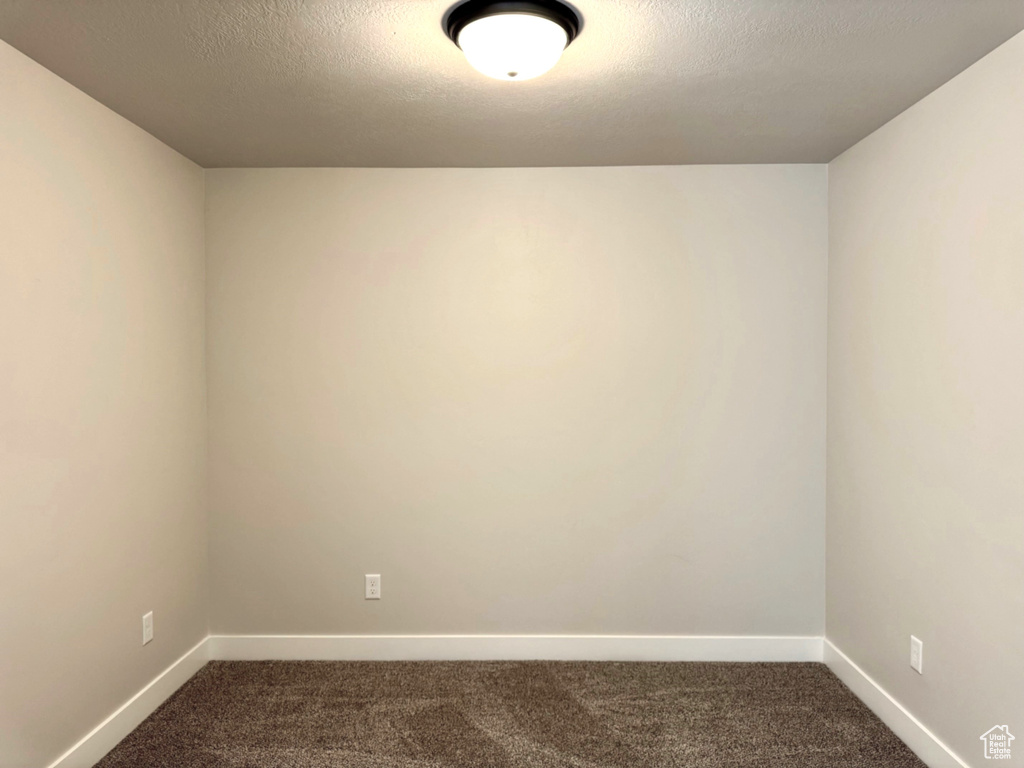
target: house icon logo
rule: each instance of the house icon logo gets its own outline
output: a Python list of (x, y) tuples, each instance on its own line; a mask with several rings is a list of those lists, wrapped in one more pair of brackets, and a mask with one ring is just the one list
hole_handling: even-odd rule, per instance
[(979, 738), (984, 742), (984, 755), (985, 759), (992, 759), (1007, 760), (1011, 758), (1011, 743), (1015, 738), (1009, 731), (1007, 725), (998, 725), (993, 727)]

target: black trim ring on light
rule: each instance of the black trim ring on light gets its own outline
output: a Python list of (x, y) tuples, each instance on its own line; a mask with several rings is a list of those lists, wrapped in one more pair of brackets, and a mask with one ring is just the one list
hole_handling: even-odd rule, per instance
[(458, 36), (462, 29), (472, 22), (485, 17), (506, 14), (531, 14), (551, 21), (562, 27), (567, 37), (566, 48), (580, 32), (580, 17), (567, 5), (557, 0), (466, 0), (468, 1), (451, 8), (445, 21), (445, 30), (454, 43), (458, 46)]

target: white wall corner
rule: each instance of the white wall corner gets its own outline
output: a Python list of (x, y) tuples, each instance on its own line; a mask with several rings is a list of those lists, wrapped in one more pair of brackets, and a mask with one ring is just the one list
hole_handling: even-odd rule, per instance
[(49, 766), (48, 768), (90, 768), (138, 726), (202, 667), (209, 659), (210, 637), (206, 637), (161, 673)]
[(829, 640), (824, 639), (824, 661), (831, 671), (888, 727), (930, 768), (969, 768), (968, 764), (957, 755), (902, 705)]

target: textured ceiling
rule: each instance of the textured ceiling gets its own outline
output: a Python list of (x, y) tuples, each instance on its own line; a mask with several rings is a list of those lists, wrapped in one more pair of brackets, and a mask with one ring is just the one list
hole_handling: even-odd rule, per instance
[(551, 73), (526, 83), (493, 81), (474, 71), (442, 31), (441, 20), (450, 3), (429, 0), (0, 0), (0, 37), (203, 166), (513, 166), (793, 162), (822, 162), (830, 159), (1024, 28), (1024, 0), (578, 0), (584, 29)]

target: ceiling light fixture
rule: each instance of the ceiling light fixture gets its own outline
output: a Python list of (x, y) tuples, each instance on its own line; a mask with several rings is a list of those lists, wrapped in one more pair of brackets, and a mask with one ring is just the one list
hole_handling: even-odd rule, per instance
[(568, 6), (555, 0), (509, 1), (469, 0), (449, 10), (445, 25), (447, 34), (464, 53), (472, 66), (485, 75), (502, 80), (526, 80), (545, 73), (557, 63), (563, 51), (579, 32), (580, 21), (578, 15)]

